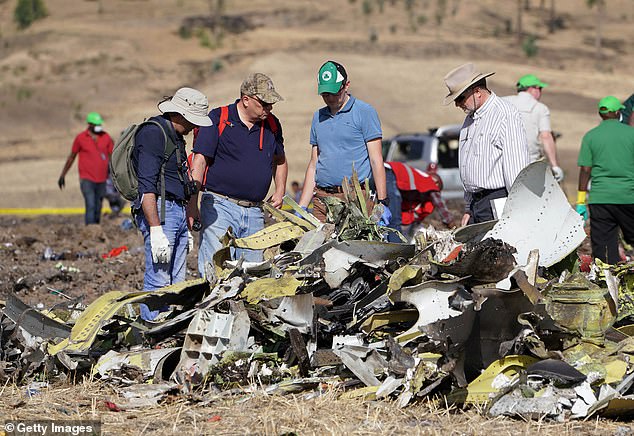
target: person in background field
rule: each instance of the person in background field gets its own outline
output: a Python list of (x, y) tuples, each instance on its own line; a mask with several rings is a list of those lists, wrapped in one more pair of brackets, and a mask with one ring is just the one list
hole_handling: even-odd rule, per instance
[[(288, 168), (284, 151), (284, 142), (280, 122), (271, 112), (274, 104), (283, 100), (274, 87), (272, 80), (263, 73), (253, 73), (241, 83), (240, 96), (233, 104), (212, 110), (209, 115), (215, 124), (210, 127), (201, 128), (194, 145), (192, 175), (197, 184), (201, 186), (202, 196), (199, 209), (195, 198), (190, 202), (188, 213), (191, 222), (200, 219), (202, 230), (198, 261), (199, 274), (205, 277), (205, 266), (222, 246), (220, 240), (230, 227), (237, 238), (247, 237), (265, 228), (262, 206), (273, 180), (275, 184), (275, 190), (269, 201), (273, 207), (280, 208), (286, 188)], [(258, 262), (263, 260), (263, 250), (237, 249), (232, 251), (235, 258), (244, 257), (245, 261)]]
[[(382, 131), (377, 112), (372, 106), (354, 97), (348, 93), (350, 82), (345, 68), (337, 62), (327, 61), (320, 67), (318, 75), (318, 91), (327, 105), (315, 112), (312, 120), (310, 133), (311, 157), (306, 171), (299, 205), (306, 209), (313, 198), (313, 215), (322, 222), (326, 220), (327, 209), (321, 199), (330, 196), (343, 198), (342, 183), (345, 177), (351, 178), (353, 166), (363, 187), (366, 179), (373, 178), (378, 202), (384, 206), (380, 224), (388, 226), (391, 216), (386, 188), (385, 173), (382, 155)], [(372, 210), (375, 203), (368, 201), (368, 211)]]
[(103, 120), (100, 114), (96, 112), (91, 112), (86, 116), (87, 128), (77, 135), (73, 143), (71, 152), (66, 161), (58, 181), (58, 185), (61, 190), (65, 187), (65, 177), (77, 156), (79, 156), (78, 167), (80, 182), (80, 187), (85, 203), (85, 224), (99, 224), (101, 215), (102, 202), (106, 189), (106, 181), (108, 177), (108, 170), (109, 159), (114, 147), (113, 139), (102, 129)]
[(298, 204), (301, 198), (302, 190), (300, 183), (294, 180), (291, 184), (291, 193), (290, 193), (293, 199), (294, 199)]
[(465, 212), (460, 225), (473, 224), (495, 219), (493, 205), (494, 200), (506, 198), (515, 179), (519, 173), (529, 162), (527, 138), (521, 117), (517, 109), (488, 89), (486, 78), (494, 74), (494, 71), (484, 74), (479, 72), (471, 62), (455, 68), (445, 76), (444, 81), (449, 93), (444, 100), (445, 105), (453, 103), (467, 114), (460, 133), (459, 146), (459, 170), (465, 193)]
[[(385, 162), (387, 190), (392, 217), (389, 227), (399, 231), (405, 236), (410, 238), (420, 223), (435, 210), (439, 212), (442, 222), (449, 228), (454, 228), (454, 217), (448, 209), (440, 193), (443, 187), (441, 178), (433, 172), (428, 173), (412, 167), (401, 162)], [(388, 237), (388, 242), (403, 242), (392, 232)]]
[(115, 187), (110, 174), (109, 173), (107, 180), (106, 179), (105, 197), (108, 201), (110, 208), (112, 212), (112, 217), (117, 217), (125, 205), (125, 201)]
[[(615, 264), (620, 260), (619, 249), (619, 227), (622, 232), (625, 241), (630, 244), (634, 244), (634, 128), (619, 122), (620, 112), (624, 107), (615, 96), (607, 96), (598, 102), (598, 112), (602, 120), (600, 124), (585, 134), (583, 138), (578, 158), (579, 173), (578, 194), (576, 210), (587, 220), (588, 212), (586, 201), (589, 205), (591, 246), (593, 256), (610, 264)], [(591, 178), (591, 187), (589, 195), (587, 197), (588, 185)]]
[(542, 95), (543, 89), (548, 86), (546, 83), (542, 82), (533, 74), (528, 74), (520, 78), (516, 84), (518, 93), (516, 95), (501, 97), (511, 103), (518, 109), (522, 117), (528, 140), (529, 154), (529, 158), (532, 163), (546, 156), (550, 164), (554, 176), (557, 182), (562, 182), (564, 178), (564, 173), (562, 169), (558, 164), (555, 140), (551, 130), (549, 107), (539, 101)]
[[(148, 291), (157, 289), (185, 280), (186, 274), (186, 255), (193, 247), (193, 238), (188, 228), (186, 206), (190, 197), (195, 196), (195, 184), (190, 180), (184, 137), (197, 126), (210, 126), (212, 122), (208, 115), (209, 107), (207, 97), (196, 89), (184, 87), (177, 90), (173, 96), (163, 100), (157, 105), (162, 114), (152, 117), (141, 126), (136, 134), (132, 162), (138, 178), (138, 186), (139, 198), (131, 205), (136, 223), (144, 238), (145, 258), (144, 290)], [(141, 317), (145, 320), (153, 320), (160, 310), (151, 310), (145, 304), (141, 304)], [(164, 164), (164, 185), (165, 198), (161, 197), (161, 170), (166, 149), (173, 150)], [(164, 222), (162, 214), (164, 206)]]

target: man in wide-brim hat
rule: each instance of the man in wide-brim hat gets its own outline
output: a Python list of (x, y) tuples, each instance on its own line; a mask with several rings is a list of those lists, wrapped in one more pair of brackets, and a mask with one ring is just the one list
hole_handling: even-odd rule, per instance
[(529, 162), (527, 139), (520, 114), (516, 108), (488, 89), (486, 79), (495, 72), (483, 73), (477, 70), (474, 64), (468, 63), (455, 68), (447, 74), (444, 80), (449, 92), (444, 101), (445, 106), (452, 102), (467, 114), (460, 133), (459, 154), (459, 166), (461, 179), (465, 190), (465, 212), (461, 224), (473, 224), (498, 218), (492, 204), (493, 200), (507, 197), (509, 190), (518, 174)]

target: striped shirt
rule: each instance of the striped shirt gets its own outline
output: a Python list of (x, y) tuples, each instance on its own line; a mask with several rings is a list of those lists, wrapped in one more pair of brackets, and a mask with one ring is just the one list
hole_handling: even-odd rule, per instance
[(486, 102), (472, 114), (466, 117), (460, 133), (459, 158), (460, 175), (465, 191), (466, 208), (469, 208), (474, 193), (486, 189), (497, 189), (505, 187), (509, 191), (515, 179), (521, 170), (529, 163), (528, 144), (526, 134), (520, 114), (514, 106), (495, 95), (492, 91)]

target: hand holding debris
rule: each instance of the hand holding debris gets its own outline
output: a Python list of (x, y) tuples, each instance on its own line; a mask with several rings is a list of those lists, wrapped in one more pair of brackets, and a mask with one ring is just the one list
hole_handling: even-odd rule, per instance
[(551, 169), (554, 177), (557, 182), (560, 183), (563, 181), (564, 177), (564, 172), (562, 168), (558, 166), (553, 166)]
[(389, 208), (384, 206), (380, 221), (379, 220), (379, 225), (386, 226), (388, 226), (391, 220), (392, 216), (391, 212)]
[(169, 263), (171, 256), (171, 250), (169, 245), (169, 241), (163, 231), (161, 226), (150, 226), (150, 238), (152, 257), (154, 263)]
[(585, 222), (586, 221), (588, 220), (588, 213), (586, 204), (577, 204), (576, 207), (576, 212), (580, 214), (583, 218)]

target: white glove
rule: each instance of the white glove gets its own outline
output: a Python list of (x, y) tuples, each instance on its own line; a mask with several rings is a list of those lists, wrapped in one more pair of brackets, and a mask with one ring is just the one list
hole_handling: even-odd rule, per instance
[(552, 168), (552, 172), (554, 177), (557, 182), (562, 182), (564, 178), (564, 173), (562, 168), (558, 166), (553, 166)]
[(152, 258), (154, 263), (169, 263), (171, 256), (171, 250), (168, 239), (163, 231), (161, 226), (150, 226), (150, 239)]
[(194, 246), (194, 239), (192, 233), (188, 229), (187, 233), (188, 239), (188, 252), (190, 252), (193, 250)]

